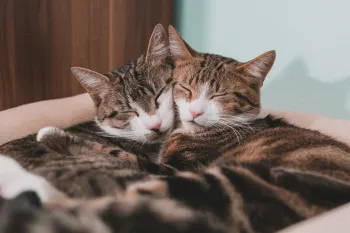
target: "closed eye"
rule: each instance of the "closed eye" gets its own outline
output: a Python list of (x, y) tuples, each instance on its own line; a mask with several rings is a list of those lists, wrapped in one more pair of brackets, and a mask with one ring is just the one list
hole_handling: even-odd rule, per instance
[(162, 94), (165, 89), (165, 87), (163, 87), (157, 94), (156, 98), (155, 99), (155, 103), (157, 110), (159, 108), (159, 104), (160, 104), (159, 98)]
[(128, 111), (120, 112), (114, 111), (112, 112), (106, 117), (111, 118), (115, 118), (119, 120), (126, 120), (131, 117), (133, 116), (137, 116), (138, 118), (139, 114), (138, 115), (137, 111)]
[(123, 129), (129, 125), (130, 123), (129, 122), (119, 121), (115, 123), (112, 127), (118, 129)]
[(221, 94), (216, 94), (210, 97), (210, 99), (212, 99), (220, 97), (227, 95), (227, 93), (219, 93)]
[(118, 113), (117, 111), (114, 111), (112, 112), (107, 116), (108, 118), (112, 118), (116, 116)]
[(137, 111), (127, 111), (123, 112), (123, 113), (129, 116), (135, 116), (139, 117), (139, 115)]
[(190, 97), (192, 96), (192, 93), (190, 89), (180, 84), (180, 87), (183, 89), (188, 92)]

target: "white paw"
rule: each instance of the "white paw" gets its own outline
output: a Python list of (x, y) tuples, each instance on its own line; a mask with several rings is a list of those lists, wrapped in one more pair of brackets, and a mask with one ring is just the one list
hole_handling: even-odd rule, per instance
[(20, 164), (13, 159), (7, 156), (0, 154), (0, 179), (3, 174), (6, 174), (10, 172), (18, 172), (25, 171)]
[(44, 136), (49, 135), (56, 134), (60, 134), (64, 133), (64, 131), (58, 128), (53, 126), (48, 126), (50, 127), (45, 127), (39, 130), (36, 137), (36, 139), (39, 143), (43, 138)]
[(42, 202), (46, 202), (53, 199), (59, 195), (59, 192), (49, 184), (46, 180), (39, 176), (28, 172), (24, 169), (14, 160), (6, 156), (0, 155), (0, 196), (6, 198), (13, 198), (25, 191), (35, 191), (38, 195)]

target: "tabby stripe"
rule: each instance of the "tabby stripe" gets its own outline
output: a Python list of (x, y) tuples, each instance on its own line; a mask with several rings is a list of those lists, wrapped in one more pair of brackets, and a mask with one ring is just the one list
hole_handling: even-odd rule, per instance
[(218, 92), (220, 88), (220, 83), (218, 82), (216, 82), (216, 92)]
[(140, 88), (137, 90), (139, 94), (140, 92), (142, 95), (146, 95), (147, 93), (144, 88)]
[(147, 83), (145, 84), (144, 85), (145, 90), (146, 89), (154, 95), (156, 94), (156, 90), (155, 90), (154, 86), (153, 86), (148, 83)]
[(238, 136), (237, 136), (233, 134), (232, 136), (233, 136), (235, 141), (237, 142), (233, 143), (232, 142), (232, 141), (229, 143), (228, 144), (222, 151), (223, 155), (225, 153), (233, 150), (236, 149), (239, 144), (238, 140)]
[(203, 72), (203, 70), (202, 70), (197, 74), (195, 75), (194, 80), (193, 79), (194, 84), (198, 84)]
[[(284, 140), (279, 140), (278, 146), (272, 146), (269, 150), (269, 152), (276, 154), (280, 154), (280, 156), (285, 155), (289, 152), (291, 152), (297, 150), (314, 148), (326, 146), (328, 147), (334, 145), (334, 141), (331, 139), (326, 140), (316, 141), (309, 140), (307, 141), (302, 141), (298, 140), (297, 144), (294, 144), (287, 140), (283, 141)], [(270, 145), (277, 142), (275, 137), (270, 139), (266, 139), (266, 142), (263, 144)], [(320, 161), (315, 159), (314, 162), (318, 161)]]
[[(221, 169), (222, 174), (231, 182), (234, 187), (241, 195), (241, 196), (245, 201), (244, 211), (250, 216), (256, 216), (251, 218), (251, 223), (254, 229), (258, 229), (264, 233), (264, 227), (270, 225), (275, 225), (276, 222), (280, 223), (280, 225), (276, 227), (280, 229), (288, 225), (286, 224), (284, 217), (289, 216), (290, 220), (294, 222), (302, 221), (304, 217), (298, 214), (285, 203), (277, 197), (273, 191), (266, 185), (257, 181), (260, 179), (256, 176), (256, 180), (238, 169), (230, 169), (225, 167)], [(273, 232), (278, 229), (270, 229), (266, 232)], [(264, 203), (264, 205), (256, 205), (256, 203)], [(266, 222), (268, 221), (274, 221), (274, 223)], [(282, 215), (279, 213), (284, 213)]]
[(203, 145), (202, 148), (202, 153), (198, 152), (198, 149), (199, 145), (196, 145), (196, 146), (179, 149), (178, 149), (174, 151), (173, 152), (169, 151), (165, 161), (162, 161), (165, 163), (177, 168), (179, 170), (187, 170), (196, 169), (204, 165), (207, 165), (212, 161), (219, 157), (222, 154), (215, 148), (211, 147), (203, 148)]
[(218, 71), (222, 69), (223, 68), (225, 63), (221, 63), (217, 68)]
[(199, 81), (199, 80), (202, 75), (204, 68), (198, 72), (194, 75), (193, 82), (196, 86), (197, 85)]
[(118, 80), (120, 84), (120, 86), (121, 86), (125, 87), (125, 83), (123, 78), (119, 76), (118, 75)]
[(215, 60), (212, 61), (213, 64), (215, 69), (217, 68), (217, 67), (220, 63), (220, 61), (215, 59)]
[(173, 78), (171, 77), (166, 80), (166, 84), (168, 84), (173, 81)]
[(198, 83), (199, 78), (203, 76), (204, 75), (202, 74), (207, 72), (207, 66), (206, 68), (207, 64), (206, 63), (204, 67), (203, 65), (203, 68), (199, 70), (199, 71), (195, 78), (195, 83)]
[(211, 79), (209, 85), (211, 88), (214, 88), (214, 84), (216, 80), (215, 79)]
[(184, 177), (178, 176), (173, 177), (169, 177), (163, 178), (161, 179), (166, 182), (168, 188), (168, 192), (171, 197), (184, 203), (190, 207), (195, 209), (204, 208), (208, 205), (206, 198), (205, 184), (200, 182), (199, 180), (192, 179)]
[(225, 62), (223, 63), (228, 64), (230, 64), (238, 61), (233, 59), (227, 58), (222, 60)]
[(191, 85), (192, 85), (192, 82), (194, 78), (194, 75), (191, 75), (191, 76), (188, 83)]
[(207, 63), (207, 59), (209, 55), (210, 54), (203, 54), (203, 56), (202, 56), (204, 60), (200, 63), (201, 68), (202, 67), (205, 67)]
[(250, 99), (238, 92), (233, 92), (234, 95), (239, 99), (243, 100), (247, 102), (254, 107), (258, 107), (259, 105), (255, 103), (253, 103)]
[[(157, 94), (155, 98), (156, 101), (163, 92), (167, 86), (165, 86), (161, 88), (161, 89)], [(157, 105), (157, 102), (156, 103)]]
[(211, 174), (206, 173), (203, 175), (208, 187), (207, 190), (208, 205), (210, 202), (211, 211), (213, 211), (215, 215), (220, 217), (223, 219), (228, 219), (230, 214), (230, 209), (229, 209), (231, 201), (230, 197), (229, 196), (225, 191), (219, 179), (213, 175)]
[[(278, 175), (274, 173), (274, 184), (297, 193), (301, 194), (304, 199), (311, 203), (317, 204), (327, 208), (333, 208), (342, 204), (350, 202), (350, 185), (347, 183), (325, 176), (321, 174), (308, 172), (299, 172), (291, 171), (279, 168)], [(317, 192), (317, 196), (313, 195)]]

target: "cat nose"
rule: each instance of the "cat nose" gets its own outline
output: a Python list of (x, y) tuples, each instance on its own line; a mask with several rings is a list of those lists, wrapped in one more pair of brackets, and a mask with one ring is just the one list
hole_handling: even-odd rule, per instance
[(202, 112), (194, 111), (190, 109), (190, 112), (193, 118), (194, 119), (202, 115), (203, 115), (204, 112)]
[(162, 123), (160, 120), (159, 122), (149, 125), (146, 127), (150, 130), (159, 130), (161, 126), (161, 122)]

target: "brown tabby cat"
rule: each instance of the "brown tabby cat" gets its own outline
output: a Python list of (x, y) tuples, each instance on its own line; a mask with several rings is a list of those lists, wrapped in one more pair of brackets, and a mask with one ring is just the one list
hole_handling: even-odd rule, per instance
[(257, 163), (269, 166), (280, 166), (308, 171), (315, 171), (345, 180), (350, 180), (350, 148), (346, 145), (316, 131), (300, 128), (279, 120), (273, 120), (269, 117), (262, 119), (256, 119), (260, 109), (260, 89), (266, 76), (271, 68), (275, 59), (275, 51), (270, 51), (246, 63), (241, 63), (229, 58), (210, 54), (203, 54), (196, 52), (186, 43), (170, 25), (169, 30), (170, 50), (172, 58), (175, 62), (174, 77), (176, 84), (174, 88), (174, 101), (179, 114), (179, 121), (174, 133), (165, 142), (161, 162), (175, 167), (181, 170), (191, 170), (201, 168), (209, 165), (218, 166), (229, 166), (235, 163)]
[[(273, 64), (274, 52), (269, 52), (247, 63), (242, 63), (216, 55), (200, 54), (190, 48), (171, 27), (169, 33), (171, 54), (175, 62), (174, 77), (175, 81), (174, 94), (175, 107), (179, 113), (179, 120), (175, 130), (165, 144), (161, 161), (182, 170), (195, 170), (191, 172), (179, 172), (174, 175), (161, 177), (153, 176), (138, 172), (140, 180), (125, 183), (124, 188), (115, 195), (96, 200), (68, 200), (58, 203), (47, 203), (46, 209), (40, 208), (40, 200), (31, 192), (25, 193), (12, 200), (3, 200), (0, 215), (0, 231), (8, 232), (145, 232), (273, 232), (289, 225), (303, 220), (350, 201), (350, 184), (335, 178), (348, 179), (349, 147), (317, 132), (299, 128), (280, 120), (269, 117), (257, 119), (260, 106), (260, 95), (259, 90), (265, 77)], [(103, 174), (103, 168), (93, 174)], [(86, 175), (87, 165), (82, 175)], [(101, 184), (109, 180), (101, 179)], [(98, 185), (91, 182), (92, 187)]]
[(105, 76), (90, 70), (75, 67), (71, 69), (78, 80), (90, 94), (96, 106), (96, 123), (92, 122), (72, 127), (65, 132), (54, 127), (48, 127), (41, 130), (37, 136), (33, 135), (1, 146), (0, 153), (10, 156), (15, 159), (26, 169), (44, 177), (57, 188), (72, 197), (84, 197), (101, 196), (113, 193), (124, 186), (128, 179), (132, 180), (142, 178), (148, 175), (136, 171), (145, 171), (155, 174), (165, 174), (172, 173), (172, 170), (154, 163), (158, 158), (160, 143), (172, 129), (174, 116), (172, 97), (172, 63), (169, 59), (168, 39), (164, 29), (161, 25), (157, 25), (152, 34), (146, 54)]

